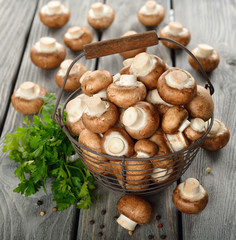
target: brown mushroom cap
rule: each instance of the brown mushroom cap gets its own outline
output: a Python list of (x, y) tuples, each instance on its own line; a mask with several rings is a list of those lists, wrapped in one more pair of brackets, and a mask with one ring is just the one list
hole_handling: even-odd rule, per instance
[[(119, 113), (117, 107), (113, 104), (112, 103), (107, 101), (103, 101), (98, 97), (92, 97), (88, 99), (87, 98), (85, 102), (88, 108), (86, 109), (85, 110), (82, 116), (82, 120), (85, 127), (91, 131), (95, 133), (103, 133), (105, 132), (113, 126), (115, 125), (119, 117)], [(103, 109), (101, 114), (100, 109), (96, 114), (96, 110), (101, 104), (104, 109), (104, 111)]]
[(45, 25), (51, 28), (59, 28), (63, 26), (67, 23), (70, 18), (70, 10), (66, 6), (62, 4), (58, 1), (49, 1), (48, 4), (42, 7), (39, 13), (40, 19), (44, 25)]
[[(44, 37), (40, 39), (41, 40), (34, 45), (33, 45), (30, 51), (30, 56), (33, 63), (37, 66), (43, 69), (52, 69), (58, 67), (65, 58), (66, 56), (66, 51), (64, 46), (56, 41), (54, 38)], [(48, 50), (51, 49), (53, 50)]]
[(120, 115), (120, 119), (121, 121), (124, 125), (126, 130), (132, 138), (139, 139), (147, 138), (153, 135), (157, 129), (159, 125), (160, 118), (158, 113), (152, 104), (148, 103), (149, 102), (140, 101), (131, 107), (127, 109)]
[(96, 93), (106, 88), (112, 83), (113, 79), (111, 73), (105, 70), (97, 70), (86, 74), (83, 78), (81, 85), (81, 88), (84, 94), (91, 96)]
[(153, 210), (149, 202), (138, 196), (130, 195), (125, 195), (118, 200), (117, 205), (117, 211), (121, 214), (125, 216), (135, 222), (141, 225), (143, 225), (147, 224), (151, 221), (153, 214)]
[(205, 126), (205, 122), (202, 119), (198, 118), (193, 118), (195, 119), (191, 119), (190, 124), (184, 131), (185, 136), (189, 139), (189, 140), (194, 141), (202, 137), (206, 130)]
[(203, 87), (199, 85), (197, 85), (197, 93), (195, 97), (188, 103), (185, 106), (185, 107), (188, 111), (191, 117), (196, 118), (200, 118), (206, 121), (210, 119), (213, 113), (214, 109), (214, 103), (212, 97), (208, 91)]
[(164, 61), (158, 57), (154, 55), (152, 55), (145, 53), (140, 53), (134, 57), (131, 64), (129, 68), (129, 74), (132, 74), (138, 77), (138, 80), (144, 83), (144, 84), (149, 90), (154, 89), (156, 89), (158, 79), (167, 69), (166, 70), (166, 65)]
[[(74, 91), (80, 87), (80, 79), (81, 77), (87, 70), (85, 66), (81, 64), (76, 63), (72, 68), (69, 74), (64, 90), (69, 91)], [(72, 62), (72, 60), (71, 59), (67, 59), (62, 62), (60, 66), (61, 66), (61, 68), (57, 73), (55, 78), (57, 85), (61, 88), (63, 84), (66, 72), (69, 66)]]
[[(44, 102), (41, 96), (47, 95), (46, 89), (41, 86), (32, 82), (25, 82), (23, 83), (22, 83), (19, 89), (15, 92), (13, 94), (11, 97), (11, 102), (15, 110), (23, 114), (33, 114), (38, 113)], [(20, 89), (26, 92), (26, 95), (28, 95), (27, 93), (31, 94), (34, 94), (36, 91), (37, 93), (37, 94), (36, 98), (27, 99), (22, 97), (18, 94)]]
[(170, 69), (163, 73), (158, 80), (157, 85), (157, 90), (161, 98), (166, 102), (173, 105), (183, 105), (188, 103), (196, 96), (197, 88), (196, 82), (190, 73), (181, 69), (177, 68), (170, 68)]
[[(121, 75), (119, 79), (120, 79), (110, 84), (107, 89), (107, 98), (117, 106), (121, 108), (127, 108), (135, 104), (140, 101), (144, 100), (146, 96), (146, 88), (143, 83), (140, 82), (132, 78), (136, 77), (132, 75)], [(129, 80), (131, 80), (131, 84), (127, 84)], [(123, 85), (119, 84), (122, 83)]]
[[(180, 106), (173, 106), (168, 109), (163, 116), (161, 124), (161, 126), (164, 132), (168, 134), (173, 134), (177, 132), (178, 130), (188, 118), (188, 114), (187, 110)], [(188, 124), (184, 126), (186, 128), (190, 123), (189, 121)]]
[(145, 26), (153, 27), (159, 25), (163, 20), (165, 16), (165, 12), (164, 7), (154, 1), (147, 1), (143, 7), (139, 10), (137, 15), (139, 22)]
[[(135, 144), (134, 149), (137, 154), (140, 152), (140, 153), (144, 153), (145, 154), (149, 156), (147, 157), (152, 157), (158, 152), (158, 148), (157, 144), (156, 144), (153, 142), (147, 139), (142, 139), (138, 141)], [(138, 157), (140, 157), (139, 155)]]
[[(142, 52), (145, 52), (146, 50), (146, 48), (138, 48), (140, 49), (136, 49), (124, 52), (121, 52), (120, 55), (126, 59), (128, 58), (132, 58), (136, 56), (138, 54)], [(122, 35), (122, 37), (127, 36), (133, 35), (138, 33), (137, 32), (132, 30), (129, 31)]]
[(213, 125), (210, 131), (206, 137), (205, 138), (203, 142), (202, 148), (203, 148), (210, 151), (215, 151), (220, 149), (227, 145), (228, 142), (230, 138), (230, 133), (228, 128), (224, 123), (217, 119), (214, 119)]
[(184, 213), (189, 214), (195, 214), (201, 212), (206, 206), (208, 202), (208, 194), (206, 190), (200, 185), (197, 179), (192, 178), (188, 178), (186, 181), (178, 185), (175, 189), (173, 193), (172, 198), (173, 202), (178, 210)]
[[(220, 61), (220, 59), (218, 53), (210, 46), (206, 44), (199, 44), (197, 48), (196, 48), (191, 51), (198, 60), (206, 72), (210, 72), (214, 70), (218, 65)], [(200, 70), (197, 64), (194, 59), (190, 56), (189, 55), (188, 60), (190, 64), (195, 70), (200, 71)]]
[(102, 141), (102, 145), (103, 153), (114, 156), (124, 156), (129, 157), (133, 155), (134, 149), (134, 144), (132, 139), (131, 138), (124, 129), (117, 127), (113, 127), (115, 128), (110, 128), (103, 136)]
[(64, 42), (68, 48), (69, 48), (74, 51), (78, 51), (83, 50), (83, 47), (84, 45), (92, 42), (93, 34), (92, 36), (92, 31), (86, 27), (80, 27), (76, 26), (74, 27), (70, 27), (67, 31), (67, 32), (64, 36)]
[[(183, 26), (181, 23), (177, 22), (170, 22), (167, 26), (163, 27), (160, 31), (160, 37), (169, 38), (185, 46), (188, 44), (191, 38), (191, 35), (188, 29), (183, 27)], [(179, 49), (181, 48), (177, 45), (173, 43), (165, 41), (161, 41), (165, 46), (171, 49)]]
[[(92, 4), (91, 8), (88, 13), (87, 16), (87, 20), (90, 25), (94, 28), (97, 29), (105, 29), (109, 27), (112, 23), (114, 19), (115, 15), (114, 10), (109, 5), (100, 3), (101, 2), (97, 2), (93, 4)], [(103, 15), (104, 11), (106, 14)], [(105, 12), (104, 10), (105, 8)]]

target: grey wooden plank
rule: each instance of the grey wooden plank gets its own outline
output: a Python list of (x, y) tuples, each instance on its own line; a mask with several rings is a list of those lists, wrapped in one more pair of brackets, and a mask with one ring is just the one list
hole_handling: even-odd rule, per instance
[(35, 9), (36, 9), (38, 0), (29, 1), (25, 0), (21, 1), (8, 1), (0, 0), (0, 13), (1, 19), (0, 23), (1, 35), (0, 44), (1, 48), (0, 49), (1, 61), (0, 59), (1, 84), (0, 93), (1, 97), (0, 112), (1, 112), (0, 119), (0, 128), (1, 130), (4, 121), (5, 115), (7, 111), (7, 104), (9, 100), (11, 92), (20, 63), (20, 62), (24, 49), (25, 42), (33, 19)]
[[(74, 227), (77, 220), (77, 211), (74, 206), (62, 212), (52, 212), (52, 207), (56, 206), (52, 199), (52, 195), (50, 189), (50, 183), (47, 184), (48, 196), (42, 191), (33, 196), (25, 197), (12, 192), (16, 188), (19, 181), (14, 176), (14, 172), (16, 165), (9, 160), (7, 154), (1, 154), (0, 167), (0, 239), (4, 240), (13, 239), (64, 239), (73, 239), (75, 231)], [(41, 37), (46, 35), (55, 37), (59, 42), (63, 43), (63, 36), (69, 26), (77, 25), (88, 26), (86, 18), (86, 14), (88, 7), (92, 1), (83, 1), (71, 0), (63, 1), (71, 10), (71, 19), (63, 28), (57, 29), (49, 29), (40, 22), (38, 14), (39, 9), (49, 1), (40, 0), (27, 44), (15, 88), (16, 90), (23, 81), (32, 81), (45, 87), (50, 92), (54, 92), (58, 93), (59, 89), (56, 84), (54, 78), (58, 69), (50, 70), (42, 70), (33, 65), (29, 56), (31, 46)], [(3, 132), (0, 144), (0, 149), (1, 153), (5, 135), (9, 132), (13, 132), (17, 126), (21, 126), (23, 115), (15, 111), (11, 105), (10, 105)], [(95, 66), (95, 60), (88, 61), (83, 60), (80, 62), (84, 63), (89, 70), (93, 70)], [(73, 58), (79, 53), (74, 53), (67, 49), (67, 58)], [(43, 199), (43, 205), (39, 207), (35, 204), (39, 199)], [(43, 217), (39, 216), (40, 211), (45, 211), (46, 215)], [(26, 14), (23, 10), (22, 13), (25, 18)], [(93, 41), (97, 40), (95, 35)], [(1, 92), (5, 89), (1, 87)], [(15, 15), (7, 15), (14, 17)]]
[[(118, 239), (148, 239), (148, 235), (153, 235), (155, 240), (160, 238), (161, 235), (166, 235), (167, 239), (178, 239), (177, 212), (171, 202), (171, 195), (175, 185), (174, 183), (172, 186), (165, 190), (150, 197), (146, 197), (152, 204), (154, 208), (154, 217), (149, 225), (137, 227), (132, 236), (129, 236), (127, 230), (119, 226), (113, 218), (113, 217), (118, 215), (116, 208), (117, 200), (123, 195), (110, 191), (99, 185), (97, 191), (100, 197), (99, 201), (93, 204), (89, 210), (84, 211), (80, 211), (80, 215), (77, 239)], [(103, 32), (102, 39), (109, 39), (119, 37), (127, 31), (132, 29), (138, 32), (143, 32), (147, 29), (137, 21), (136, 13), (145, 1), (139, 1), (138, 4), (136, 0), (124, 1), (112, 1), (107, 0), (106, 2), (114, 8), (116, 15), (114, 22), (108, 29)], [(107, 56), (99, 59), (99, 63), (98, 68), (108, 70), (113, 74), (117, 73), (122, 67), (122, 57), (117, 54), (111, 56)], [(160, 44), (160, 45), (149, 48), (147, 52), (155, 54), (161, 57), (170, 65), (171, 65), (170, 51), (165, 48)], [(164, 21), (161, 25), (162, 27), (168, 20), (168, 8), (167, 1), (157, 1), (165, 7), (167, 15)], [(162, 218), (158, 221), (154, 218), (159, 214)], [(100, 213), (103, 209), (107, 210), (104, 216)], [(93, 225), (89, 224), (90, 220), (96, 220)], [(163, 228), (158, 228), (159, 223), (163, 224)], [(105, 225), (104, 229), (100, 229), (101, 224)], [(102, 237), (98, 236), (99, 232), (103, 233)]]
[[(216, 152), (209, 152), (202, 150), (198, 155), (186, 173), (183, 178), (192, 177), (198, 178), (208, 191), (210, 199), (207, 208), (201, 213), (193, 216), (183, 214), (183, 233), (184, 239), (200, 240), (203, 239), (235, 239), (236, 233), (235, 227), (236, 223), (236, 199), (235, 201), (236, 191), (235, 183), (236, 179), (235, 172), (236, 169), (235, 156), (236, 151), (235, 146), (236, 137), (234, 133), (236, 124), (235, 111), (235, 82), (234, 77), (236, 73), (235, 63), (236, 59), (236, 55), (234, 39), (236, 39), (236, 34), (234, 30), (234, 24), (236, 20), (235, 11), (236, 10), (235, 1), (227, 0), (223, 2), (211, 0), (207, 1), (193, 1), (185, 0), (180, 2), (175, 0), (174, 3), (175, 15), (175, 19), (181, 22), (189, 29), (192, 34), (192, 38), (188, 49), (194, 49), (198, 43), (204, 42), (214, 47), (219, 53), (221, 60), (218, 68), (209, 75), (215, 89), (213, 97), (215, 105), (215, 117), (223, 121), (229, 128), (231, 132), (231, 138), (227, 146), (223, 149)], [(200, 84), (204, 84), (200, 74), (196, 73), (188, 64), (185, 52), (177, 52), (176, 64), (192, 73)], [(213, 170), (210, 174), (206, 173), (207, 166)], [(183, 5), (185, 7), (183, 13)]]

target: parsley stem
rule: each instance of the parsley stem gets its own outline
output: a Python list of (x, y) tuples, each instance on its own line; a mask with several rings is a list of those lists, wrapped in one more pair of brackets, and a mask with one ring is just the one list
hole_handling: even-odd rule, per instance
[(71, 178), (71, 174), (67, 166), (68, 165), (64, 163), (64, 165), (70, 178)]
[(86, 178), (83, 172), (80, 168), (74, 166), (68, 165), (67, 166), (67, 167), (75, 169), (80, 171), (84, 178), (85, 180)]

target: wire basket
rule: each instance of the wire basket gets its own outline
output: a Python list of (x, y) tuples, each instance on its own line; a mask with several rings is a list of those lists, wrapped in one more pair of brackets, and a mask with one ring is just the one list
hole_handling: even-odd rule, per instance
[(167, 155), (149, 158), (138, 158), (116, 157), (94, 151), (80, 144), (77, 139), (73, 138), (62, 118), (65, 107), (68, 102), (81, 93), (81, 89), (78, 89), (71, 94), (65, 102), (62, 109), (58, 108), (62, 93), (71, 69), (76, 62), (84, 56), (88, 59), (109, 55), (139, 48), (146, 47), (158, 44), (159, 39), (174, 43), (186, 51), (197, 63), (203, 76), (208, 83), (204, 86), (209, 89), (211, 96), (214, 92), (214, 88), (211, 83), (201, 65), (192, 53), (186, 48), (180, 44), (170, 39), (158, 37), (155, 31), (148, 32), (129, 36), (90, 44), (84, 46), (84, 51), (77, 57), (72, 62), (67, 71), (62, 88), (56, 102), (56, 106), (54, 111), (53, 118), (63, 130), (71, 142), (74, 148), (86, 167), (93, 175), (97, 181), (99, 183), (107, 188), (116, 192), (122, 192), (127, 194), (132, 193), (140, 195), (152, 194), (164, 189), (180, 178), (190, 165), (198, 152), (206, 136), (209, 132), (213, 124), (213, 115), (208, 122), (207, 130), (202, 137), (192, 143), (185, 149)]

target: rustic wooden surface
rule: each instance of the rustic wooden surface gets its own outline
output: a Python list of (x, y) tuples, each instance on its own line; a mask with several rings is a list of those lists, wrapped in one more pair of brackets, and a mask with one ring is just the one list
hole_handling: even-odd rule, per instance
[[(121, 195), (107, 190), (99, 186), (96, 191), (100, 196), (100, 200), (92, 205), (89, 210), (79, 211), (72, 207), (62, 212), (52, 212), (53, 205), (51, 192), (47, 195), (42, 191), (31, 197), (26, 197), (13, 193), (13, 189), (17, 186), (18, 181), (14, 176), (15, 164), (10, 161), (6, 154), (1, 154), (0, 163), (0, 239), (36, 239), (79, 239), (83, 240), (92, 239), (148, 239), (148, 235), (153, 235), (155, 240), (166, 234), (166, 239), (176, 239), (197, 240), (208, 239), (212, 240), (235, 239), (236, 233), (235, 226), (236, 222), (235, 179), (235, 163), (234, 159), (235, 151), (235, 111), (234, 77), (236, 73), (236, 53), (234, 43), (236, 36), (234, 29), (236, 5), (234, 0), (218, 1), (213, 0), (205, 1), (182, 0), (182, 1), (173, 0), (176, 21), (182, 22), (192, 32), (192, 39), (189, 45), (189, 49), (194, 48), (199, 42), (204, 42), (214, 46), (219, 53), (221, 58), (220, 66), (210, 76), (215, 88), (214, 101), (216, 106), (215, 111), (215, 116), (223, 121), (229, 126), (231, 133), (231, 139), (226, 148), (214, 153), (201, 150), (192, 164), (182, 178), (197, 177), (209, 192), (210, 200), (205, 211), (197, 215), (187, 215), (178, 213), (171, 200), (171, 196), (175, 184), (157, 195), (148, 197), (154, 208), (154, 218), (149, 225), (136, 228), (134, 234), (130, 237), (127, 232), (119, 226), (113, 218), (118, 215), (115, 206)], [(58, 93), (59, 91), (54, 79), (57, 70), (42, 70), (33, 65), (29, 57), (30, 48), (41, 37), (46, 35), (55, 37), (59, 42), (63, 43), (63, 36), (68, 27), (76, 25), (89, 26), (86, 19), (86, 15), (90, 5), (96, 1), (69, 0), (61, 1), (71, 8), (71, 19), (65, 26), (59, 29), (49, 29), (40, 22), (37, 12), (48, 0), (20, 1), (6, 1), (0, 0), (1, 54), (0, 68), (1, 72), (1, 82), (0, 93), (2, 97), (0, 107), (1, 112), (0, 125), (4, 126), (1, 137), (0, 148), (1, 153), (5, 134), (12, 131), (22, 122), (23, 115), (15, 111), (9, 102), (11, 92), (17, 89), (22, 82), (31, 81), (41, 84), (49, 91)], [(119, 37), (129, 30), (143, 32), (147, 29), (139, 23), (136, 16), (137, 11), (145, 1), (106, 0), (115, 10), (116, 16), (112, 26), (103, 32), (100, 36), (102, 40)], [(89, 70), (97, 69), (106, 69), (115, 75), (122, 67), (122, 57), (118, 54), (111, 56), (103, 57), (98, 60), (82, 61)], [(174, 61), (177, 67), (181, 67), (192, 73), (200, 84), (204, 84), (201, 75), (192, 70), (187, 61), (187, 54), (181, 51), (176, 51)], [(164, 59), (168, 65), (172, 66), (171, 51), (160, 44), (158, 46), (150, 47), (147, 51)], [(166, 16), (163, 23), (156, 29), (158, 33), (160, 28), (169, 22), (170, 1), (158, 0), (166, 8)], [(67, 48), (67, 58), (73, 58), (78, 55)], [(210, 174), (206, 173), (206, 167), (211, 167), (212, 171)], [(43, 205), (39, 206), (35, 203), (39, 200), (43, 200)], [(46, 211), (45, 217), (39, 216), (40, 211)], [(93, 41), (97, 41), (98, 37), (93, 29), (94, 36)], [(162, 216), (158, 222), (155, 218), (156, 214)], [(93, 225), (89, 223), (90, 219), (96, 221)], [(158, 228), (158, 223), (163, 224), (163, 228)], [(100, 214), (102, 210), (106, 210), (105, 215)], [(103, 237), (99, 237), (99, 232), (103, 233)], [(50, 189), (50, 182), (46, 188)], [(99, 228), (103, 224), (105, 228)]]

